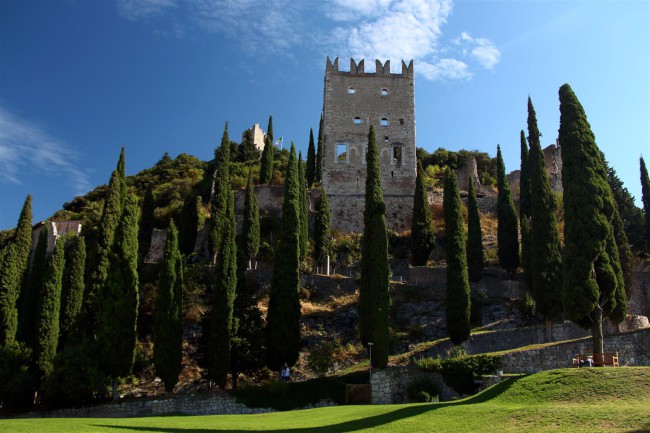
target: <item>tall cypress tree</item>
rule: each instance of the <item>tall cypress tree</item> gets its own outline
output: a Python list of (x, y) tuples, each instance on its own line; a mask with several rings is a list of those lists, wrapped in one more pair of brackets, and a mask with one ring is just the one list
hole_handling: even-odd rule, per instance
[(152, 183), (147, 188), (143, 200), (138, 234), (139, 256), (139, 263), (143, 262), (150, 248), (153, 230), (155, 226), (155, 203)]
[(49, 228), (49, 223), (46, 223), (39, 234), (38, 241), (31, 260), (31, 268), (28, 274), (19, 302), (21, 305), (18, 323), (18, 339), (26, 343), (27, 347), (33, 347), (36, 339), (38, 326), (37, 324), (38, 304), (39, 299), (42, 293), (46, 269), (48, 262), (47, 251)]
[(306, 165), (306, 175), (307, 185), (310, 189), (314, 182), (316, 173), (316, 158), (314, 141), (313, 130), (314, 129), (310, 128), (310, 133)]
[(424, 171), (421, 163), (418, 159), (417, 167), (416, 186), (414, 196), (411, 233), (411, 246), (412, 264), (415, 266), (425, 266), (435, 246), (435, 239), (433, 231), (431, 212), (429, 206), (426, 187), (424, 181)]
[(257, 162), (260, 157), (260, 152), (255, 145), (252, 130), (249, 129), (244, 132), (243, 137), (244, 139), (239, 147), (238, 156), (238, 160), (245, 163), (251, 161)]
[(274, 139), (273, 126), (273, 122), (272, 115), (270, 115), (268, 120), (267, 131), (267, 135), (270, 139), (271, 143), (273, 143)]
[(258, 253), (260, 242), (260, 227), (258, 202), (253, 189), (252, 172), (252, 168), (249, 171), (244, 203), (244, 217), (242, 229), (242, 250), (247, 260), (249, 269), (252, 268), (252, 262)]
[(640, 166), (642, 193), (642, 198), (643, 208), (645, 219), (645, 237), (646, 249), (650, 250), (650, 180), (646, 166), (643, 157), (640, 157)]
[(320, 198), (316, 205), (316, 212), (314, 224), (314, 257), (318, 266), (323, 266), (323, 260), (330, 254), (331, 244), (331, 231), (330, 227), (331, 221), (331, 214), (326, 191), (324, 186), (321, 185), (320, 190)]
[(31, 195), (28, 195), (21, 211), (15, 232), (3, 255), (3, 259), (0, 268), (0, 346), (8, 346), (15, 341), (18, 323), (18, 307), (17, 303), (28, 267), (32, 236), (32, 220)]
[(301, 152), (299, 152), (298, 163), (299, 194), (300, 230), (299, 238), (300, 254), (300, 263), (304, 260), (307, 255), (309, 245), (308, 216), (308, 205), (306, 201), (307, 200), (306, 191), (304, 164), (303, 164)]
[(193, 194), (189, 194), (186, 198), (182, 207), (180, 216), (178, 237), (179, 249), (181, 253), (187, 256), (191, 255), (193, 253), (196, 241), (199, 220), (199, 216), (198, 212), (200, 196), (196, 196)]
[(511, 275), (516, 270), (519, 265), (519, 246), (517, 228), (517, 216), (505, 172), (505, 167), (501, 153), (500, 146), (497, 146), (497, 176), (498, 198), (497, 207), (498, 229), (497, 235), (498, 247), (498, 256), (501, 267), (508, 271)]
[(645, 232), (643, 210), (636, 206), (634, 198), (618, 176), (615, 170), (606, 161), (608, 176), (608, 181), (616, 202), (619, 214), (623, 224), (624, 230), (628, 240), (628, 243), (634, 245), (638, 248), (643, 248), (645, 236)]
[(521, 148), (520, 153), (521, 157), (520, 168), (520, 216), (521, 246), (521, 259), (524, 273), (524, 277), (528, 290), (532, 292), (533, 268), (532, 241), (530, 233), (531, 201), (531, 191), (529, 161), (529, 154), (528, 145), (524, 131), (521, 129), (520, 138), (520, 142)]
[(154, 308), (154, 343), (153, 360), (156, 373), (162, 380), (167, 392), (171, 392), (178, 381), (178, 377), (182, 369), (182, 317), (183, 305), (182, 300), (184, 284), (182, 258), (179, 250), (178, 233), (172, 218), (169, 225), (164, 250), (163, 260), (159, 275)]
[(385, 220), (385, 207), (381, 183), (381, 175), (374, 126), (370, 125), (366, 158), (367, 166), (364, 218), (364, 231), (361, 250), (362, 254), (361, 261), (359, 296), (359, 329), (361, 340), (365, 346), (370, 342), (374, 343), (371, 362), (373, 367), (382, 368), (387, 366), (389, 347), (389, 317), (390, 299), (388, 291), (389, 287), (389, 274), (387, 234)]
[(126, 181), (125, 166), (125, 148), (126, 147), (122, 146), (119, 157), (116, 169), (117, 170), (120, 182), (120, 188), (121, 208), (123, 209), (125, 205), (126, 199), (128, 193), (128, 189)]
[(531, 217), (530, 237), (532, 241), (532, 248), (527, 252), (533, 256), (533, 277), (532, 294), (535, 300), (537, 310), (546, 318), (546, 341), (552, 341), (552, 321), (561, 317), (563, 310), (561, 300), (561, 250), (556, 219), (556, 212), (557, 208), (547, 175), (543, 153), (539, 139), (540, 135), (537, 125), (536, 115), (530, 96), (528, 102), (528, 125), (530, 148), (529, 163), (531, 191), (536, 191), (530, 196)]
[(470, 328), (470, 291), (467, 267), (466, 246), (466, 238), (463, 220), (462, 204), (455, 173), (447, 166), (445, 173), (445, 180), (443, 198), (443, 203), (445, 218), (446, 255), (447, 260), (446, 281), (446, 300), (445, 304), (446, 314), (447, 332), (452, 342), (457, 345), (469, 338)]
[(470, 177), (468, 180), (468, 232), (466, 252), (467, 256), (468, 272), (469, 280), (473, 282), (481, 281), (484, 265), (483, 238), (482, 237), (480, 218), (473, 181)]
[(86, 253), (85, 238), (81, 236), (72, 236), (66, 241), (65, 248), (65, 264), (61, 300), (59, 348), (63, 348), (69, 336), (75, 331), (77, 324), (77, 319), (82, 307), (85, 285), (84, 276), (86, 257)]
[(267, 341), (268, 345), (267, 358), (267, 364), (271, 369), (278, 370), (286, 363), (293, 366), (298, 359), (300, 332), (299, 322), (301, 309), (298, 291), (299, 287), (299, 234), (300, 216), (299, 207), (300, 189), (298, 179), (298, 170), (295, 149), (292, 143), (286, 170), (281, 226), (281, 234), (276, 246), (274, 266), (271, 283), (267, 321)]
[(273, 173), (273, 160), (274, 154), (273, 143), (271, 137), (267, 134), (265, 138), (265, 145), (262, 153), (260, 165), (259, 183), (262, 185), (266, 184), (270, 184), (272, 179)]
[(321, 114), (319, 126), (317, 145), (317, 149), (315, 167), (315, 182), (320, 183), (322, 180), (322, 162), (323, 154), (324, 132), (324, 126), (323, 115)]
[(117, 399), (117, 379), (129, 375), (134, 361), (136, 342), (136, 328), (138, 312), (138, 284), (137, 261), (138, 252), (137, 235), (138, 207), (137, 200), (134, 196), (128, 195), (124, 210), (115, 234), (115, 239), (109, 260), (109, 267), (104, 285), (97, 294), (98, 301), (97, 324), (96, 335), (102, 369), (107, 376), (113, 379), (113, 398)]
[(616, 303), (625, 304), (624, 284), (611, 222), (616, 206), (607, 179), (605, 166), (583, 108), (569, 85), (565, 84), (559, 89), (560, 113), (559, 144), (562, 150), (565, 229), (565, 244), (563, 256), (563, 298), (564, 310), (571, 320), (592, 330), (594, 353), (603, 353), (602, 319), (607, 316), (619, 322), (625, 309)]
[(211, 220), (209, 242), (209, 249), (212, 260), (215, 264), (217, 255), (221, 251), (219, 242), (223, 237), (223, 233), (226, 229), (228, 222), (226, 219), (226, 210), (230, 192), (230, 186), (229, 182), (230, 174), (229, 168), (230, 162), (230, 145), (228, 129), (228, 122), (226, 122), (220, 147), (215, 153), (215, 157), (217, 161), (213, 182), (211, 201)]

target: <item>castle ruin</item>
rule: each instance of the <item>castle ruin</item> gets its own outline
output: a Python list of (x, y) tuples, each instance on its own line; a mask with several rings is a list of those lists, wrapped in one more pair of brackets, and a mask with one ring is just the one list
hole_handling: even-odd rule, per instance
[(363, 231), (363, 214), (365, 199), (366, 155), (369, 127), (374, 124), (379, 157), (386, 213), (387, 228), (398, 231), (410, 228), (416, 173), (414, 82), (413, 60), (408, 65), (402, 60), (402, 73), (390, 73), (390, 61), (383, 63), (376, 59), (376, 72), (366, 74), (363, 59), (358, 64), (351, 58), (349, 72), (339, 71), (338, 58), (332, 62), (328, 56), (324, 80), (323, 125), (322, 182), (326, 189), (332, 211), (332, 229), (346, 231)]

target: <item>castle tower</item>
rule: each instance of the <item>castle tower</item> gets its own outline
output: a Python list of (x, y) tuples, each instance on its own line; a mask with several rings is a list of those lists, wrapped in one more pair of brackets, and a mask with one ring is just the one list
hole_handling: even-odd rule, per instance
[(363, 213), (365, 197), (366, 161), (367, 140), (370, 124), (375, 126), (386, 212), (387, 227), (395, 231), (410, 228), (416, 172), (415, 117), (413, 61), (407, 66), (402, 60), (402, 74), (390, 73), (390, 60), (383, 65), (376, 59), (376, 73), (365, 73), (363, 59), (358, 64), (351, 58), (349, 72), (338, 71), (338, 57), (332, 62), (328, 56), (324, 80), (324, 93), (323, 114), (324, 140), (322, 160), (322, 181), (326, 188), (332, 211), (332, 228), (344, 231), (363, 231)]

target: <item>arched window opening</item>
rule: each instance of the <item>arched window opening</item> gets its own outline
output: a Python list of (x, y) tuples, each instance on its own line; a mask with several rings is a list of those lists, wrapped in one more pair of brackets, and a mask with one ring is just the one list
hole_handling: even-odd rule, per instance
[(380, 125), (383, 126), (388, 126), (389, 124), (389, 122), (387, 118), (382, 118), (380, 122)]

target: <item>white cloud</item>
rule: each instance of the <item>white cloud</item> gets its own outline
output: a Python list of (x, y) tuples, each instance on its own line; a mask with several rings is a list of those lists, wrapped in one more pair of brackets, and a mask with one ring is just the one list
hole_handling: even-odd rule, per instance
[(72, 186), (77, 194), (85, 193), (91, 188), (88, 173), (73, 163), (76, 158), (75, 153), (64, 143), (49, 135), (43, 127), (23, 119), (0, 106), (0, 181), (6, 183), (22, 184), (22, 178), (37, 175), (43, 174), (63, 179), (66, 185)]
[(120, 15), (129, 20), (135, 20), (161, 14), (165, 10), (176, 6), (175, 0), (119, 0), (117, 5)]
[(500, 50), (495, 45), (493, 42), (486, 38), (473, 38), (468, 32), (462, 32), (459, 38), (454, 41), (455, 44), (463, 47), (462, 52), (466, 54), (468, 51), (470, 56), (476, 60), (484, 69), (493, 69), (500, 60), (501, 54)]
[(468, 65), (461, 61), (454, 59), (442, 59), (435, 64), (431, 64), (426, 62), (420, 62), (418, 65), (418, 69), (423, 76), (427, 79), (436, 81), (455, 80), (465, 80), (470, 79), (474, 76), (468, 69)]

